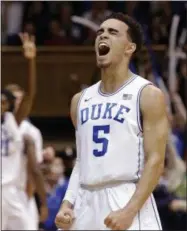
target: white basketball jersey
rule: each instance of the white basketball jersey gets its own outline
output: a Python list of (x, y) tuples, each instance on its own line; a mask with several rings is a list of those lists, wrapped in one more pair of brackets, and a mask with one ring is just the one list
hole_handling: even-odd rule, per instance
[(80, 184), (91, 185), (101, 184), (113, 181), (137, 181), (141, 175), (144, 161), (143, 143), (143, 139), (140, 118), (140, 95), (143, 88), (147, 85), (152, 83), (134, 74), (119, 90), (112, 94), (103, 94), (100, 89), (101, 81), (90, 87), (85, 90), (82, 95), (79, 102), (78, 107), (77, 135), (78, 151), (80, 155)]
[[(33, 140), (35, 146), (35, 150), (36, 158), (37, 162), (40, 163), (43, 161), (42, 149), (43, 145), (42, 137), (40, 132), (39, 129), (38, 129), (27, 120), (24, 120), (20, 125), (20, 131), (22, 135), (22, 136), (26, 135), (30, 136)], [(22, 157), (22, 165), (21, 167), (22, 171), (21, 171), (19, 184), (18, 186), (25, 190), (28, 176), (27, 175), (27, 163), (28, 159), (25, 153), (25, 150), (23, 150)]]
[(2, 184), (3, 186), (9, 184), (11, 184), (16, 185), (19, 180), (21, 165), (21, 161), (23, 148), (22, 141), (22, 137), (19, 130), (17, 123), (13, 114), (9, 112), (6, 112), (4, 116), (4, 121), (1, 125), (1, 145), (2, 165)]

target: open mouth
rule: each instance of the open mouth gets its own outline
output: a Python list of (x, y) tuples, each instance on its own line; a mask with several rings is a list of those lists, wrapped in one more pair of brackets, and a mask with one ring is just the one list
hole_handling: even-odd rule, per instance
[(104, 56), (108, 54), (110, 50), (110, 47), (105, 43), (100, 43), (99, 46), (98, 50), (99, 52), (99, 56)]

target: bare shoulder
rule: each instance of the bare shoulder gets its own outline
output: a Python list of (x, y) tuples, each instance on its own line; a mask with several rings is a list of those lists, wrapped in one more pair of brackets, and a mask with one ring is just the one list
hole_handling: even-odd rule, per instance
[(162, 91), (158, 88), (152, 85), (147, 85), (142, 91), (140, 101), (140, 106), (141, 110), (144, 115), (147, 114), (157, 116), (162, 114), (166, 114), (166, 104), (165, 97)]
[(71, 102), (71, 106), (77, 106), (77, 105), (82, 94), (82, 92), (78, 92), (80, 93), (76, 93), (72, 98)]
[(70, 112), (71, 118), (75, 128), (76, 128), (76, 125), (77, 121), (76, 123), (77, 117), (77, 109), (78, 103), (82, 94), (82, 92), (78, 92), (80, 93), (75, 94), (72, 99), (71, 102)]

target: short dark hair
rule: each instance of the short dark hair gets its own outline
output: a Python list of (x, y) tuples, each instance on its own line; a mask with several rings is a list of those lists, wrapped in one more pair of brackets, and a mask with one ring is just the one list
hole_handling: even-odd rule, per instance
[(135, 20), (131, 17), (126, 14), (124, 14), (120, 12), (116, 13), (113, 13), (104, 20), (105, 21), (109, 19), (116, 19), (123, 22), (128, 25), (128, 33), (130, 38), (136, 45), (136, 49), (135, 53), (139, 52), (140, 51), (143, 44), (144, 38), (142, 29), (140, 24)]
[(8, 110), (9, 112), (13, 112), (14, 110), (15, 98), (11, 91), (7, 90), (8, 89), (4, 89), (1, 91), (1, 95), (4, 95), (7, 99), (9, 103), (9, 107)]

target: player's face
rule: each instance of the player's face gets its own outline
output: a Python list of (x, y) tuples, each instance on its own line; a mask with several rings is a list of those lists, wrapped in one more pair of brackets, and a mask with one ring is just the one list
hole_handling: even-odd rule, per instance
[(24, 95), (22, 91), (14, 91), (13, 94), (16, 99), (15, 100), (15, 111), (17, 111), (22, 101)]
[(9, 107), (9, 103), (7, 97), (3, 94), (1, 94), (1, 115), (3, 115), (7, 110), (8, 112)]
[(97, 61), (97, 65), (102, 68), (103, 67), (107, 67), (111, 65), (112, 64), (116, 64), (120, 62), (124, 57), (125, 56), (131, 42), (129, 38), (128, 32), (128, 26), (124, 23), (118, 20), (114, 19), (108, 19), (102, 23), (98, 31), (97, 30), (97, 35), (95, 43), (95, 48)]

